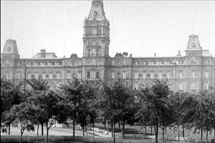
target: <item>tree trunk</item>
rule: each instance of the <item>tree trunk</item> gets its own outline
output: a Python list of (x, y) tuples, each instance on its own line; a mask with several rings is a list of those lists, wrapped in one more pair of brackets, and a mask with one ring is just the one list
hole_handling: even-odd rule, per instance
[(82, 126), (83, 134), (84, 137), (85, 135), (85, 130), (84, 132), (85, 128), (86, 127)]
[(184, 131), (184, 127), (181, 128), (183, 128), (182, 133), (183, 137), (185, 137)]
[(206, 143), (208, 143), (208, 129), (207, 127), (206, 134)]
[(203, 143), (203, 130), (201, 126), (201, 143)]
[(125, 122), (123, 120), (123, 123), (122, 128), (123, 126), (122, 135), (123, 140), (125, 137)]
[(22, 128), (22, 124), (20, 125), (21, 129), (21, 132), (20, 143), (22, 143), (22, 138), (24, 131)]
[(115, 143), (115, 122), (113, 118), (113, 143)]
[(39, 141), (39, 122), (37, 125), (37, 133), (38, 143)]
[(180, 127), (178, 122), (178, 141), (180, 141)]
[(94, 119), (93, 121), (93, 142), (94, 140), (95, 136), (94, 123)]
[(155, 143), (158, 143), (158, 119), (156, 117), (155, 122), (154, 128), (155, 132)]
[(73, 139), (75, 139), (75, 129), (76, 117), (76, 112), (74, 112), (73, 125)]
[(46, 139), (47, 142), (45, 143), (48, 143), (48, 131), (49, 131), (48, 127), (48, 123), (46, 123), (46, 127), (47, 133), (46, 132), (47, 141)]
[(152, 130), (153, 127), (151, 123), (151, 136), (153, 133), (153, 128)]
[(145, 136), (147, 133), (147, 126), (145, 124)]
[(162, 128), (162, 140), (164, 143), (164, 125)]
[(214, 128), (214, 142), (215, 140), (215, 126)]
[(22, 135), (23, 137), (22, 128), (21, 130), (21, 134), (20, 143), (22, 143)]
[(11, 124), (9, 122), (8, 131), (8, 135), (10, 135), (10, 128)]
[(41, 123), (41, 134), (43, 137), (43, 123)]
[(111, 135), (113, 138), (113, 119), (111, 122), (111, 129), (112, 135)]

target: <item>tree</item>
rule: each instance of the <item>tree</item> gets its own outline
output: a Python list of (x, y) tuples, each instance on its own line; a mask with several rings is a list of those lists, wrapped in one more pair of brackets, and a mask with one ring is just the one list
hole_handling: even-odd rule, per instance
[(214, 126), (215, 110), (214, 105), (215, 101), (213, 95), (211, 97), (211, 94), (207, 91), (209, 90), (203, 90), (196, 94), (192, 94), (184, 100), (182, 106), (184, 106), (183, 113), (183, 123), (187, 129), (194, 129), (194, 133), (200, 131), (201, 135), (201, 142), (203, 142), (203, 133), (204, 129), (207, 133), (206, 136), (207, 143), (208, 141), (208, 131), (212, 131), (212, 130)]
[(34, 131), (34, 126), (33, 121), (35, 114), (34, 116), (35, 110), (35, 106), (32, 106), (32, 104), (25, 102), (23, 102), (18, 105), (14, 105), (7, 113), (8, 118), (10, 118), (14, 119), (13, 122), (17, 127), (20, 122), (21, 134), (20, 142), (22, 142), (22, 137), (25, 130), (30, 131)]
[(122, 134), (123, 132), (123, 138), (124, 136), (125, 124), (131, 121), (131, 116), (133, 112), (134, 94), (133, 95), (131, 89), (128, 88), (127, 85), (126, 81), (122, 80), (123, 79), (118, 79), (118, 80), (110, 85), (103, 83), (103, 93), (101, 97), (100, 96), (100, 101), (101, 117), (102, 115), (105, 120), (110, 120), (112, 124), (113, 138), (113, 142), (115, 142), (115, 125), (118, 121), (118, 123), (122, 123), (123, 129)]
[(182, 119), (182, 111), (181, 111), (184, 105), (182, 106), (183, 101), (185, 100), (188, 95), (188, 93), (184, 92), (176, 92), (173, 94), (172, 95), (170, 98), (172, 104), (173, 102), (173, 111), (174, 109), (173, 118), (174, 120), (173, 127), (177, 126), (178, 136), (178, 141), (180, 141), (180, 125), (182, 125), (181, 121)]
[(154, 127), (155, 135), (155, 139), (156, 143), (158, 142), (158, 131), (159, 127), (162, 127), (163, 131), (165, 126), (166, 127), (171, 124), (173, 120), (171, 118), (173, 113), (172, 109), (172, 105), (170, 101), (170, 96), (172, 93), (172, 92), (169, 88), (167, 81), (162, 81), (155, 79), (151, 86), (152, 87), (146, 87), (142, 89), (142, 93), (144, 97), (142, 101), (140, 101), (141, 107), (138, 112), (137, 115), (137, 116), (145, 118), (145, 116), (148, 116), (150, 120), (150, 122)]
[(14, 84), (8, 80), (7, 81), (4, 77), (0, 79), (1, 87), (1, 126), (3, 130), (3, 131), (7, 131), (7, 128), (5, 127), (9, 127), (8, 132), (9, 136), (10, 134), (10, 126), (11, 122), (13, 122), (12, 118), (9, 118), (9, 116), (7, 116), (7, 111), (9, 111), (13, 106), (14, 105), (20, 104), (24, 99), (23, 95), (21, 91), (21, 84)]
[(86, 119), (88, 116), (89, 112), (85, 110), (87, 110), (92, 98), (93, 98), (93, 94), (92, 90), (86, 81), (80, 80), (74, 77), (73, 80), (68, 80), (68, 83), (61, 86), (60, 88), (62, 93), (65, 98), (67, 103), (66, 102), (67, 107), (66, 107), (68, 112), (66, 113), (70, 114), (67, 116), (70, 117), (73, 119), (73, 138), (75, 138), (75, 125), (78, 118), (79, 117), (80, 117), (78, 121), (82, 123), (80, 124), (84, 127), (86, 126), (87, 122), (86, 123)]
[[(32, 96), (40, 94), (44, 94), (49, 91), (52, 84), (51, 85), (48, 81), (41, 78), (37, 79), (34, 78), (29, 80), (27, 79), (25, 80), (23, 84), (25, 84), (24, 87), (26, 84), (29, 85), (30, 88), (26, 89), (24, 89), (26, 93), (27, 94), (31, 96)], [(41, 130), (43, 136), (43, 128), (44, 120), (43, 122), (42, 118), (38, 118), (38, 122), (37, 137), (38, 135), (39, 124), (41, 124)]]

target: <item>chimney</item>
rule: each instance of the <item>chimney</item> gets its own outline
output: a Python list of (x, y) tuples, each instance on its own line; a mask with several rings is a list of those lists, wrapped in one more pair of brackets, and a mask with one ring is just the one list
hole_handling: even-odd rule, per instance
[(45, 49), (41, 49), (41, 53), (45, 53), (47, 51)]
[(156, 57), (156, 53), (154, 53), (154, 57)]
[(178, 55), (176, 56), (181, 56), (181, 52), (182, 51), (178, 50)]

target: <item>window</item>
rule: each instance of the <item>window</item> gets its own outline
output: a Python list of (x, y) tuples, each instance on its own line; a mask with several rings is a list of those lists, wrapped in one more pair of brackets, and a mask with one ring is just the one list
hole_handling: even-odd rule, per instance
[(142, 77), (143, 75), (143, 79), (146, 79), (146, 72), (143, 72)]
[(209, 78), (209, 72), (207, 71), (205, 71), (205, 78)]
[(191, 74), (192, 78), (196, 78), (196, 72), (194, 71), (193, 70)]
[(162, 79), (162, 73), (159, 73), (159, 79)]
[(99, 72), (97, 70), (96, 74), (96, 78), (99, 78)]
[(54, 80), (57, 79), (57, 77), (54, 73), (52, 77)]
[(158, 79), (158, 75), (156, 73), (154, 76), (155, 79)]
[(147, 79), (150, 79), (150, 74), (147, 74)]
[(70, 71), (68, 71), (67, 74), (67, 79), (70, 79), (71, 77)]
[(154, 73), (152, 71), (151, 73), (151, 79), (155, 78), (154, 77)]
[(42, 76), (43, 79), (45, 79), (45, 73), (43, 73)]
[(90, 72), (88, 70), (87, 74), (87, 78), (90, 78)]
[(31, 75), (32, 74), (28, 73), (28, 79), (31, 79)]
[(181, 81), (179, 84), (179, 90), (182, 91), (183, 91), (183, 83)]
[(126, 64), (126, 60), (123, 61), (125, 67)]
[(120, 78), (120, 72), (117, 73), (117, 78)]
[(112, 79), (115, 79), (115, 72), (112, 72), (111, 75)]
[(139, 65), (139, 61), (137, 61), (136, 60), (135, 65)]
[(166, 79), (166, 75), (164, 73), (162, 76), (162, 79)]
[(138, 79), (138, 72), (135, 72), (135, 77), (133, 78)]
[(167, 72), (167, 76), (166, 74), (167, 78), (168, 79), (172, 78), (170, 76), (170, 72), (171, 71)]
[(192, 82), (191, 86), (191, 90), (194, 91), (196, 90), (196, 83), (194, 82)]
[(58, 72), (57, 75), (57, 79), (60, 79), (60, 72)]
[(78, 74), (78, 79), (81, 79), (81, 71), (79, 71)]
[(112, 64), (113, 65), (115, 65), (115, 61), (113, 59)]
[(49, 79), (49, 74), (47, 74), (46, 77), (46, 79)]
[(38, 73), (36, 73), (35, 76), (36, 79), (38, 79)]
[(54, 78), (53, 77), (53, 74), (52, 73), (48, 74), (50, 75), (50, 79)]
[(92, 59), (92, 65), (96, 65), (96, 60), (94, 59)]
[(183, 77), (183, 72), (181, 71), (179, 71), (179, 78), (182, 79)]
[(209, 88), (208, 82), (206, 82), (205, 85), (205, 89), (208, 90)]
[(123, 79), (126, 79), (127, 77), (127, 73), (125, 72), (123, 72)]

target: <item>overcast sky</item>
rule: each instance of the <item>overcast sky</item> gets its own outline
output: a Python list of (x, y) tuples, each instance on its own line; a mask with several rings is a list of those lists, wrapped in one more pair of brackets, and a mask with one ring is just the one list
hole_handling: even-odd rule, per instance
[[(208, 49), (214, 56), (215, 52), (215, 1), (130, 1), (123, 1), (103, 0), (106, 17), (110, 22), (110, 45), (109, 49), (111, 58), (118, 52), (127, 52), (135, 57), (150, 57), (157, 53), (157, 56), (175, 56), (180, 49), (183, 55), (187, 46), (189, 35), (193, 34), (193, 16), (194, 18), (194, 34), (199, 36), (200, 43), (203, 49)], [(18, 50), (21, 58), (31, 58), (41, 50), (39, 49), (46, 49), (47, 52), (54, 52), (60, 58), (64, 56), (69, 57), (72, 53), (76, 53), (80, 57), (82, 57), (83, 51), (83, 40), (82, 42), (84, 18), (89, 14), (91, 6), (91, 1), (1, 1), (1, 52), (5, 44), (6, 39), (11, 38), (17, 40)]]

